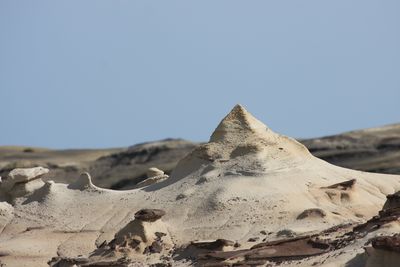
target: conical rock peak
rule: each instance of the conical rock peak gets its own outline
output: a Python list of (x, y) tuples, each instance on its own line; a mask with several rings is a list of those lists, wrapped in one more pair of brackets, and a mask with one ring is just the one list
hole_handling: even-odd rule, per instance
[(245, 172), (250, 172), (259, 173), (274, 169), (281, 168), (282, 164), (289, 164), (294, 166), (303, 161), (312, 157), (308, 150), (301, 144), (294, 139), (275, 133), (252, 115), (242, 105), (236, 105), (220, 123), (211, 136), (210, 141), (198, 147), (180, 161), (172, 174), (171, 180), (183, 178), (201, 169), (212, 165), (212, 168), (229, 169), (233, 171), (248, 170)]
[(210, 139), (211, 142), (215, 142), (233, 138), (234, 136), (238, 137), (241, 135), (247, 135), (257, 133), (264, 133), (268, 130), (267, 126), (258, 120), (251, 114), (241, 105), (237, 104), (229, 113), (220, 123), (213, 133)]

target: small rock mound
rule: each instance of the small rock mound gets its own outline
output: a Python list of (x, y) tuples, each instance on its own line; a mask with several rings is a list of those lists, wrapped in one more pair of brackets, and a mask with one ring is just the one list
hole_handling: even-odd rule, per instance
[[(131, 266), (128, 264), (142, 258), (138, 255), (149, 254), (158, 254), (159, 258), (161, 259), (170, 252), (174, 245), (171, 239), (168, 231), (164, 223), (160, 218), (166, 213), (162, 210), (156, 209), (142, 209), (135, 214), (135, 218), (126, 225), (115, 234), (114, 239), (109, 242), (104, 242), (94, 251), (88, 257), (74, 258), (70, 258), (56, 257), (51, 260), (52, 266), (76, 266), (72, 264), (84, 263), (84, 266)], [(124, 265), (120, 262), (124, 258)], [(58, 264), (68, 264), (72, 265), (55, 265)]]
[(160, 253), (164, 245), (170, 246), (172, 243), (165, 225), (160, 218), (165, 215), (165, 211), (158, 209), (143, 209), (135, 213), (135, 218), (117, 233), (114, 240), (109, 243), (112, 249), (120, 248), (124, 248), (128, 247), (138, 252), (147, 253)]
[(142, 209), (135, 213), (135, 219), (142, 221), (151, 222), (158, 220), (166, 214), (165, 211), (158, 209)]
[(312, 209), (307, 209), (305, 210), (297, 216), (298, 221), (299, 220), (307, 218), (321, 218), (326, 217), (326, 213), (324, 210), (317, 208), (310, 208)]

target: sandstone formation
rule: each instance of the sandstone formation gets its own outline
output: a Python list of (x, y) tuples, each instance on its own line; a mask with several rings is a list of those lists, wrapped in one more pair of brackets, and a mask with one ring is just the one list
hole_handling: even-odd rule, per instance
[(105, 241), (96, 249), (87, 256), (69, 257), (62, 257), (58, 256), (53, 258), (49, 261), (49, 265), (54, 267), (61, 266), (128, 266), (136, 259), (145, 259), (147, 255), (155, 254), (162, 255), (167, 254), (172, 249), (173, 245), (167, 229), (161, 218), (166, 213), (162, 210), (144, 209), (137, 212), (134, 219), (117, 232), (114, 237), (110, 242)]
[(21, 197), (31, 193), (45, 184), (41, 179), (41, 177), (49, 172), (49, 170), (45, 168), (41, 167), (36, 167), (34, 168), (21, 168), (15, 169), (10, 172), (7, 177), (1, 180), (0, 186), (0, 190), (2, 193), (0, 197), (5, 200), (8, 198), (12, 199), (16, 197)]
[[(167, 139), (165, 140), (152, 142), (135, 145), (127, 148), (97, 149), (52, 150), (39, 148), (13, 147), (0, 147), (0, 176), (5, 176), (12, 170), (16, 168), (28, 168), (38, 166), (44, 166), (51, 169), (51, 173), (43, 176), (43, 180), (53, 179), (57, 182), (70, 183), (82, 172), (90, 172), (94, 178), (94, 183), (100, 187), (123, 190), (137, 188), (137, 184), (148, 178), (146, 174), (148, 168), (156, 166), (164, 170), (166, 174), (170, 174), (180, 159), (184, 157), (194, 148), (200, 144), (179, 139)], [(386, 126), (349, 132), (326, 137), (300, 140), (299, 141), (306, 146), (313, 155), (335, 165), (364, 171), (394, 174), (400, 174), (400, 123)]]
[(46, 266), (49, 261), (52, 266), (116, 266), (169, 266), (226, 266), (282, 264), (289, 266), (330, 266), (353, 264), (363, 252), (364, 244), (378, 235), (391, 236), (398, 231), (398, 210), (394, 201), (383, 210), (387, 196), (400, 191), (400, 176), (369, 173), (337, 167), (313, 156), (304, 145), (291, 138), (277, 134), (255, 118), (238, 104), (220, 123), (207, 143), (199, 145), (182, 159), (173, 170), (168, 179), (136, 189), (123, 191), (105, 189), (93, 184), (90, 175), (86, 173), (70, 184), (48, 182), (28, 194), (16, 196), (12, 202), (12, 209), (8, 209), (9, 219), (0, 235), (0, 261), (5, 266)]

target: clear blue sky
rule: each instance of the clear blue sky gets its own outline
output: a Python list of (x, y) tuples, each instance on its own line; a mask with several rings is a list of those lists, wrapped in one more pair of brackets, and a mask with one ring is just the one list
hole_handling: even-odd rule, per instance
[(222, 118), (236, 103), (240, 103), (275, 131), (295, 137), (312, 137), (332, 134), (348, 130), (400, 122), (400, 1), (343, 0), (339, 1), (165, 1), (27, 1), (1, 0), (0, 5), (0, 145), (25, 145), (57, 148), (126, 146), (145, 141), (174, 137), (200, 141), (206, 140)]

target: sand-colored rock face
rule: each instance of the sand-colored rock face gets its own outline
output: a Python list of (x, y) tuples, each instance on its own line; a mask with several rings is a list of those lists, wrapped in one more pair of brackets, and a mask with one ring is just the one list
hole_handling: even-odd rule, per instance
[(227, 142), (236, 142), (237, 139), (242, 136), (247, 136), (255, 134), (264, 135), (269, 129), (261, 122), (255, 118), (249, 113), (245, 109), (242, 105), (236, 105), (228, 115), (222, 120), (213, 133), (210, 138), (210, 142), (220, 142), (218, 141)]
[(49, 170), (45, 168), (41, 167), (36, 167), (32, 168), (18, 168), (11, 171), (6, 178), (1, 180), (0, 187), (0, 198), (4, 200), (12, 201), (12, 199), (30, 194), (36, 190), (44, 185), (44, 183), (41, 179), (41, 177), (49, 172)]
[(208, 169), (215, 168), (228, 168), (232, 170), (232, 175), (236, 174), (246, 176), (260, 176), (268, 170), (279, 169), (290, 164), (293, 168), (300, 163), (313, 157), (304, 146), (293, 139), (275, 133), (261, 122), (255, 118), (240, 105), (236, 105), (232, 110), (220, 123), (211, 136), (209, 142), (198, 147), (182, 160), (178, 164), (172, 174), (172, 179), (184, 177), (207, 165)]
[(233, 109), (220, 123), (211, 136), (209, 143), (200, 147), (199, 150), (206, 150), (209, 154), (210, 158), (214, 160), (223, 159), (232, 159), (238, 157), (258, 154), (260, 156), (264, 153), (270, 155), (274, 155), (279, 156), (270, 159), (279, 160), (291, 154), (306, 157), (310, 156), (309, 152), (303, 145), (292, 139), (275, 133), (264, 124), (255, 118), (240, 105), (236, 105)]
[(36, 167), (34, 168), (18, 168), (11, 171), (5, 179), (3, 179), (0, 185), (1, 189), (5, 191), (11, 191), (12, 188), (17, 184), (27, 183), (33, 180), (38, 179), (45, 174), (49, 172), (49, 170), (45, 168), (41, 167)]
[[(287, 232), (296, 235), (319, 231), (345, 223), (360, 223), (377, 214), (384, 204), (387, 195), (400, 191), (400, 176), (359, 172), (334, 166), (312, 156), (304, 146), (292, 139), (275, 133), (238, 105), (223, 119), (207, 143), (195, 149), (179, 162), (169, 178), (137, 189), (126, 191), (107, 190), (94, 186), (89, 175), (85, 174), (72, 184), (47, 183), (30, 194), (16, 198), (13, 207), (14, 220), (6, 225), (0, 236), (0, 254), (7, 255), (0, 259), (5, 266), (18, 266), (22, 262), (33, 262), (38, 266), (45, 266), (48, 260), (58, 255), (73, 258), (82, 255), (87, 258), (103, 244), (109, 244), (124, 228), (139, 235), (143, 226), (152, 233), (167, 231), (171, 241), (177, 249), (196, 240), (229, 240), (242, 244), (242, 248), (249, 248), (255, 244), (248, 240), (261, 240), (268, 241), (279, 238), (278, 233)], [(158, 252), (147, 254), (141, 249), (133, 254), (120, 254), (131, 259), (147, 264), (163, 262), (186, 265), (180, 258), (165, 260)], [(143, 208), (166, 211), (162, 221), (135, 223), (135, 213)], [(344, 257), (340, 258), (343, 263), (356, 253), (355, 248)], [(314, 255), (327, 252), (326, 248), (316, 253), (308, 253)], [(269, 253), (263, 248), (263, 257)], [(233, 246), (226, 246), (233, 250), (238, 249)], [(289, 242), (291, 247), (299, 244)], [(297, 243), (308, 242), (307, 238)]]

